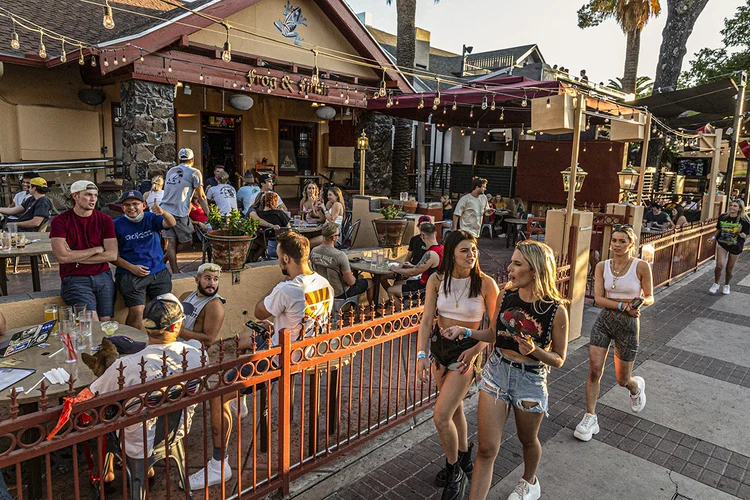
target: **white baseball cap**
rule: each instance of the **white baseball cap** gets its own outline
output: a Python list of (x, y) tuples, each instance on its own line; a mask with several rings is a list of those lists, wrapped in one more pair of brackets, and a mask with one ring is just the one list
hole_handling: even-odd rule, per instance
[(71, 186), (70, 190), (71, 194), (81, 192), (81, 191), (92, 190), (98, 191), (98, 187), (93, 182), (86, 180), (81, 180), (74, 182)]
[(189, 160), (194, 159), (194, 155), (193, 151), (189, 148), (182, 148), (179, 152), (179, 159), (182, 160)]

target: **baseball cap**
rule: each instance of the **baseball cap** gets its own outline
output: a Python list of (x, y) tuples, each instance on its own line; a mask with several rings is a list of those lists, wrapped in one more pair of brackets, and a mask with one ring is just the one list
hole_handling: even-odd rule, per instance
[(126, 336), (114, 336), (109, 338), (109, 340), (116, 348), (119, 354), (124, 355), (134, 354), (146, 348), (146, 343), (141, 341), (136, 341), (130, 337)]
[(90, 190), (94, 190), (98, 191), (98, 187), (93, 182), (86, 180), (81, 180), (74, 182), (71, 186), (70, 190), (71, 194), (76, 193), (83, 191)]
[(258, 178), (258, 182), (261, 184), (268, 181), (273, 179), (273, 176), (270, 174), (264, 173), (266, 174), (260, 174)]
[(243, 174), (243, 178), (246, 180), (254, 180), (254, 175), (252, 171), (247, 171)]
[(144, 201), (143, 194), (140, 192), (136, 190), (131, 190), (123, 193), (118, 202), (118, 203), (122, 203), (127, 200), (130, 199), (136, 199), (142, 201)]
[(46, 188), (48, 186), (46, 181), (44, 178), (40, 177), (36, 177), (32, 179), (31, 178), (30, 183), (31, 185), (39, 187), (44, 187)]
[(194, 159), (194, 155), (193, 151), (189, 148), (182, 148), (179, 152), (179, 159), (182, 160), (189, 160)]
[(421, 215), (423, 216), (419, 217), (417, 225), (419, 226), (420, 225), (425, 222), (432, 222), (432, 220), (430, 216), (426, 215)]
[(143, 314), (143, 326), (149, 330), (161, 330), (167, 328), (184, 318), (186, 314), (192, 313), (193, 309), (192, 304), (182, 304), (177, 297), (170, 293), (166, 293), (158, 296), (145, 307)]

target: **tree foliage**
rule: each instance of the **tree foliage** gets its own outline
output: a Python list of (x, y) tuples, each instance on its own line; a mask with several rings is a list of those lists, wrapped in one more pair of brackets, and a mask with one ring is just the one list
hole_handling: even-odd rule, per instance
[[(653, 82), (649, 76), (641, 76), (636, 79), (636, 91), (635, 93), (637, 98), (647, 97), (652, 94), (653, 86)], [(619, 77), (609, 80), (606, 86), (615, 90), (622, 91), (622, 78)]]
[(725, 27), (721, 30), (723, 47), (717, 48), (704, 48), (695, 54), (695, 59), (690, 62), (690, 70), (684, 73), (681, 78), (681, 84), (694, 85), (709, 82), (722, 76), (742, 70), (750, 71), (750, 0), (746, 4), (739, 7), (732, 18), (725, 19)]

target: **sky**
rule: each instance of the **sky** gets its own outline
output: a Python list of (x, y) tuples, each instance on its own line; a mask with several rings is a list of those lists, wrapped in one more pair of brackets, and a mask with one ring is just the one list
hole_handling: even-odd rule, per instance
[[(586, 0), (442, 0), (436, 5), (433, 0), (417, 0), (416, 23), (418, 27), (431, 31), (431, 46), (461, 54), (462, 44), (474, 47), (474, 53), (503, 48), (536, 43), (547, 63), (566, 67), (576, 76), (580, 69), (586, 69), (591, 81), (606, 83), (609, 79), (622, 76), (624, 62), (626, 37), (613, 19), (596, 27), (583, 30), (577, 27), (577, 11)], [(726, 17), (732, 17), (738, 6), (745, 4), (745, 0), (710, 0), (696, 23), (687, 46), (688, 51), (683, 63), (683, 70), (689, 69), (689, 60), (703, 47), (717, 48), (721, 46), (721, 31)], [(661, 0), (662, 14), (647, 24), (642, 33), (638, 76), (654, 77), (667, 13), (667, 1)], [(364, 11), (371, 13), (373, 27), (396, 34), (396, 4), (388, 6), (386, 0), (346, 0), (356, 13)]]

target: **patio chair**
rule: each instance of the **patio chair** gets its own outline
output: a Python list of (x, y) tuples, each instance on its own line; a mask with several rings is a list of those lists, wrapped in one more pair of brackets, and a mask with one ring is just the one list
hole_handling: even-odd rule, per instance
[(342, 232), (341, 243), (337, 243), (336, 246), (339, 250), (345, 251), (351, 249), (354, 245), (357, 237), (361, 219), (359, 219), (351, 223), (347, 226), (342, 226)]
[(490, 222), (490, 217), (485, 215), (484, 217), (483, 215), (483, 221), (480, 230), (480, 238), (486, 228), (489, 232), (490, 238), (494, 240), (494, 232), (493, 223)]

